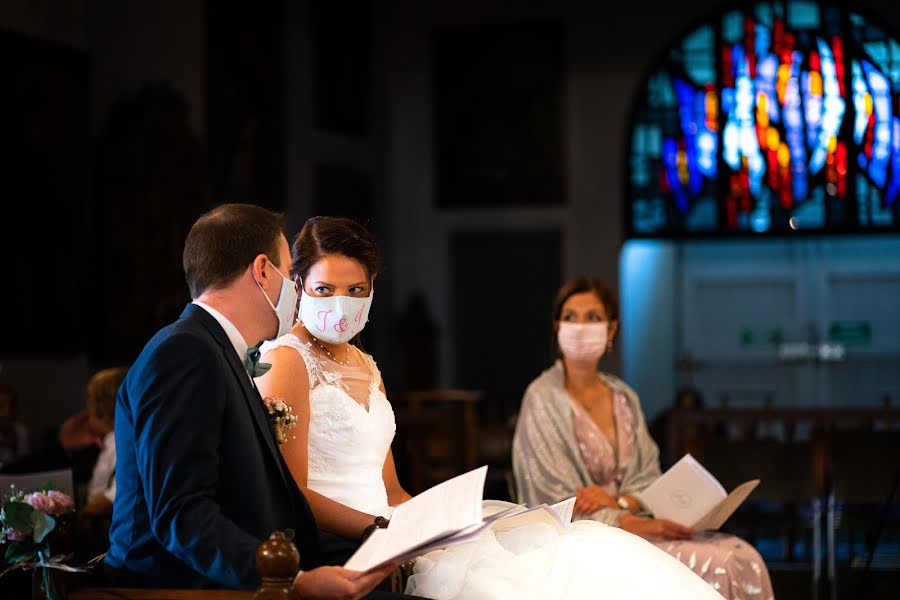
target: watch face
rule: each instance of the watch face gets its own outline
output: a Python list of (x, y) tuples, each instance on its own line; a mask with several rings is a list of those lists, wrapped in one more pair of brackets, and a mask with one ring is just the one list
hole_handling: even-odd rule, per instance
[(630, 509), (629, 508), (629, 505), (626, 499), (620, 496), (617, 500), (617, 504), (622, 508), (626, 510)]

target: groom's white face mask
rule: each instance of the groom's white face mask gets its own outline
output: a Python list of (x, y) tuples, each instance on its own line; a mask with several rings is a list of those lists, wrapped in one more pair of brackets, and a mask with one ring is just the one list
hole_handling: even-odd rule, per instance
[(291, 279), (281, 274), (274, 264), (269, 263), (269, 265), (282, 279), (280, 294), (278, 298), (277, 305), (273, 304), (271, 300), (257, 280), (256, 282), (267, 302), (275, 313), (279, 323), (278, 329), (274, 337), (279, 337), (285, 335), (290, 332), (294, 322), (293, 316), (298, 296), (295, 284)]

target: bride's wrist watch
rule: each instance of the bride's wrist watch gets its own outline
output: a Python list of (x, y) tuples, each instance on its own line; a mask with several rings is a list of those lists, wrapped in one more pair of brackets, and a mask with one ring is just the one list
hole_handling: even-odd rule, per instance
[(360, 537), (360, 543), (365, 542), (368, 537), (378, 528), (387, 528), (389, 524), (389, 519), (382, 516), (377, 516), (372, 523), (365, 528), (362, 533)]

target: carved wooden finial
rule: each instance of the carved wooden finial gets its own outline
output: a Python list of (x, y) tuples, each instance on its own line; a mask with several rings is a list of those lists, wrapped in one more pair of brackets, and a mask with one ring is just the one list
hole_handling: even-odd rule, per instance
[(269, 539), (261, 543), (256, 552), (256, 564), (263, 583), (254, 596), (254, 600), (295, 600), (298, 596), (293, 588), (293, 581), (299, 569), (300, 561), (300, 553), (291, 539), (293, 532), (289, 532), (290, 537), (280, 530), (272, 533)]

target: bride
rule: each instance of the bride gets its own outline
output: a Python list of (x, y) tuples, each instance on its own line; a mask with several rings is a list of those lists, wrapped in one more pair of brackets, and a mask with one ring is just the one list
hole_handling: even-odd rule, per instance
[[(358, 336), (367, 321), (379, 264), (378, 248), (372, 235), (360, 224), (344, 218), (314, 217), (307, 222), (293, 242), (291, 276), (302, 289), (297, 323), (288, 334), (261, 346), (262, 360), (272, 368), (256, 381), (263, 397), (284, 399), (298, 419), (296, 427), (288, 431), (281, 449), (290, 471), (309, 502), (320, 528), (347, 539), (358, 540), (377, 523), (383, 526), (395, 506), (411, 498), (398, 481), (390, 446), (397, 426), (376, 362), (358, 346)], [(525, 598), (641, 598), (698, 599), (722, 597), (677, 560), (636, 535), (592, 521), (578, 521), (563, 535), (545, 525), (531, 525), (495, 534), (489, 531), (476, 541), (432, 552), (417, 559), (405, 593), (437, 599), (470, 598), (488, 599)]]

